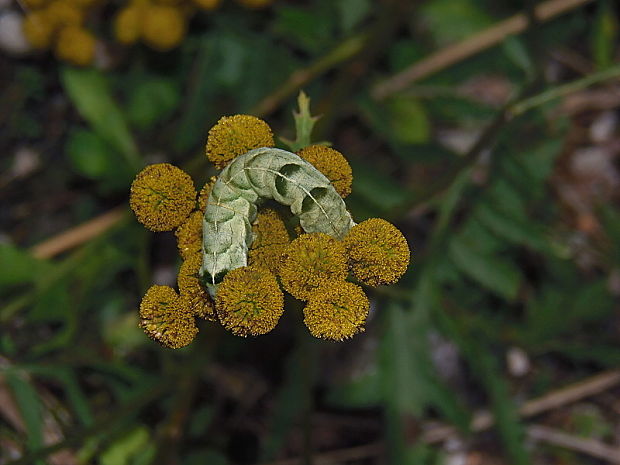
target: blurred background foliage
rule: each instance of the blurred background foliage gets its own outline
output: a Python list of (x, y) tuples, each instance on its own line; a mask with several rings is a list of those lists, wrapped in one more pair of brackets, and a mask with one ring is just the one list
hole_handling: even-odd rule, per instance
[[(158, 52), (142, 44), (120, 47), (114, 40), (111, 15), (123, 5), (101, 4), (88, 19), (98, 38), (94, 65), (77, 69), (45, 53), (15, 49), (20, 30), (10, 25), (28, 10), (27, 4), (3, 0), (0, 6), (0, 108), (0, 302), (0, 464), (196, 465), (201, 464), (537, 464), (618, 463), (620, 441), (619, 366), (620, 362), (620, 213), (618, 206), (620, 135), (619, 7), (613, 0), (545, 2), (565, 9), (544, 17), (537, 1), (443, 0), (276, 0), (253, 10), (227, 0), (216, 10), (192, 15), (182, 42), (170, 52)], [(347, 201), (357, 221), (377, 215), (392, 221), (406, 234), (414, 261), (398, 286), (375, 290), (366, 332), (339, 345), (311, 339), (296, 312), (287, 312), (273, 333), (254, 339), (240, 339), (205, 321), (195, 344), (178, 351), (163, 349), (147, 338), (137, 326), (137, 304), (150, 283), (173, 284), (178, 265), (173, 234), (148, 234), (128, 213), (127, 198), (132, 178), (145, 164), (164, 161), (183, 166), (200, 186), (214, 174), (203, 153), (207, 130), (222, 116), (246, 112), (266, 119), (279, 137), (293, 138), (295, 98), (301, 87), (312, 98), (313, 112), (322, 115), (313, 140), (329, 140), (350, 159), (354, 174), (353, 193)], [(566, 401), (560, 388), (601, 375), (603, 382)], [(416, 67), (439, 51), (444, 60), (425, 72)], [(531, 399), (551, 399), (541, 411), (531, 406)], [(95, 218), (90, 230), (76, 227)]]

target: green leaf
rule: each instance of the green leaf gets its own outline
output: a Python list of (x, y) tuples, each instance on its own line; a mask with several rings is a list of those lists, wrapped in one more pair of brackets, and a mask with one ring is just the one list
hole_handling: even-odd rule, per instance
[(0, 268), (0, 288), (34, 281), (43, 273), (50, 268), (50, 265), (33, 257), (27, 251), (6, 243), (0, 243), (0, 262), (2, 265)]
[(149, 430), (143, 426), (139, 426), (125, 434), (106, 449), (99, 458), (102, 465), (135, 465), (138, 463), (150, 463), (144, 459), (150, 457), (152, 458), (155, 452), (155, 445), (151, 440)]
[(423, 21), (427, 24), (427, 28), (435, 38), (439, 44), (444, 44), (461, 40), (471, 35), (492, 24), (492, 18), (488, 16), (484, 10), (480, 8), (475, 0), (434, 0), (431, 2), (427, 2), (419, 9), (419, 13)]
[(310, 98), (302, 91), (300, 91), (297, 100), (299, 110), (293, 112), (296, 130), (296, 138), (294, 141), (283, 138), (280, 138), (288, 147), (291, 152), (296, 152), (307, 146), (312, 145), (312, 139), (311, 137), (313, 129), (320, 116), (312, 116), (310, 109)]
[(92, 131), (83, 129), (75, 129), (70, 132), (65, 148), (65, 150), (74, 168), (79, 174), (95, 179), (101, 178), (118, 167), (115, 158), (113, 149), (96, 133)]
[(372, 4), (370, 0), (341, 0), (335, 3), (339, 11), (340, 17), (341, 29), (346, 33), (350, 32), (368, 16), (371, 11)]
[(141, 81), (129, 98), (127, 105), (127, 116), (130, 123), (137, 128), (141, 130), (150, 129), (156, 124), (168, 118), (171, 114), (178, 106), (181, 99), (180, 91), (173, 80), (164, 78), (152, 77), (146, 80)]
[(617, 8), (610, 0), (603, 0), (598, 3), (598, 10), (594, 24), (592, 40), (592, 55), (594, 56), (597, 68), (602, 69), (609, 67), (614, 63), (614, 55), (617, 49), (619, 29), (619, 23), (617, 17)]
[(42, 406), (37, 392), (31, 383), (18, 373), (7, 371), (5, 374), (5, 379), (11, 390), (20, 412), (27, 432), (27, 441), (28, 447), (32, 450), (39, 448), (43, 446), (43, 432), (42, 427), (43, 423), (42, 412)]
[(61, 79), (67, 93), (83, 118), (87, 120), (96, 133), (124, 156), (130, 168), (134, 171), (138, 171), (142, 164), (141, 160), (123, 114), (114, 99), (105, 76), (100, 72), (94, 69), (80, 69), (64, 66), (61, 70)]
[(390, 123), (393, 135), (401, 142), (405, 144), (419, 144), (427, 142), (430, 136), (430, 124), (424, 107), (417, 98), (399, 96), (387, 102), (390, 115)]
[(522, 279), (520, 270), (510, 259), (506, 254), (503, 258), (495, 254), (487, 253), (478, 245), (464, 239), (462, 235), (451, 238), (449, 249), (450, 256), (461, 272), (478, 282), (489, 290), (511, 302), (516, 298)]

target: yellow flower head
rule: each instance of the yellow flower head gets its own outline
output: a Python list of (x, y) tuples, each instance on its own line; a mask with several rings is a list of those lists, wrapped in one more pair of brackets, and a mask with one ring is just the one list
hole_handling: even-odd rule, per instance
[(145, 9), (141, 4), (133, 4), (122, 8), (121, 8), (114, 19), (114, 34), (119, 43), (130, 45), (137, 42), (141, 34), (142, 28), (143, 17)]
[(345, 280), (347, 273), (345, 250), (341, 242), (324, 233), (311, 233), (301, 235), (290, 243), (285, 250), (283, 262), (280, 268), (280, 275), (284, 288), (297, 299), (308, 300), (312, 292), (317, 288), (335, 281)]
[(254, 238), (248, 254), (248, 261), (250, 265), (257, 265), (266, 268), (277, 274), (282, 260), (282, 256), (286, 247), (290, 243), (290, 238), (288, 232), (284, 223), (277, 212), (271, 209), (266, 209), (259, 212), (253, 226)]
[(372, 218), (353, 227), (343, 241), (345, 246), (351, 271), (358, 280), (370, 286), (376, 286), (384, 284), (391, 284), (397, 281), (407, 269), (410, 258), (410, 251), (406, 240), (400, 231), (392, 224), (382, 219)]
[(61, 29), (58, 36), (55, 47), (55, 54), (61, 60), (79, 66), (86, 66), (91, 64), (94, 58), (95, 53), (96, 39), (89, 31), (79, 26), (66, 26)]
[(175, 166), (165, 163), (148, 165), (136, 177), (131, 186), (130, 204), (139, 222), (149, 229), (155, 231), (166, 231), (171, 230), (180, 225), (187, 217), (193, 209), (195, 205), (196, 192), (192, 181), (189, 175)]
[(216, 311), (222, 325), (236, 335), (245, 337), (249, 335), (255, 336), (267, 333), (275, 327), (283, 312), (283, 295), (276, 280), (275, 276), (265, 269), (254, 266), (248, 266), (235, 269), (226, 274), (218, 289), (216, 297)]
[(193, 0), (193, 4), (197, 6), (199, 8), (208, 11), (214, 10), (215, 9), (221, 4), (221, 0)]
[(352, 170), (346, 158), (338, 151), (332, 148), (321, 145), (313, 145), (304, 148), (297, 154), (302, 158), (310, 163), (329, 179), (334, 188), (343, 199), (351, 193), (352, 175)]
[(203, 213), (200, 211), (193, 211), (190, 215), (175, 231), (175, 235), (177, 239), (177, 246), (182, 259), (187, 260), (190, 256), (201, 252), (202, 248), (202, 229)]
[(256, 9), (265, 7), (273, 3), (273, 0), (237, 0), (240, 4), (248, 8)]
[(194, 253), (185, 259), (179, 270), (177, 281), (181, 296), (187, 298), (189, 307), (195, 316), (212, 321), (216, 320), (214, 304), (208, 292), (200, 282), (198, 272), (202, 263), (202, 253)]
[(186, 28), (186, 20), (180, 9), (171, 6), (155, 5), (149, 5), (144, 11), (142, 30), (142, 36), (146, 44), (155, 49), (161, 51), (167, 51), (177, 46), (184, 37)]
[(200, 192), (198, 198), (198, 208), (201, 212), (205, 211), (211, 190), (217, 179), (214, 175), (203, 187)]
[(22, 24), (22, 30), (29, 43), (36, 49), (47, 49), (51, 44), (54, 31), (54, 27), (44, 10), (37, 11), (34, 11), (27, 14)]
[(54, 0), (49, 4), (45, 10), (47, 17), (55, 29), (56, 28), (60, 28), (66, 26), (81, 26), (84, 19), (84, 11), (73, 4), (63, 0)]
[(249, 115), (236, 115), (228, 117), (222, 117), (209, 131), (206, 147), (206, 153), (209, 160), (214, 163), (218, 170), (224, 168), (232, 159), (249, 151), (261, 147), (274, 147), (273, 133), (267, 123), (260, 119)]
[(193, 314), (187, 307), (187, 302), (182, 298), (169, 286), (153, 285), (147, 292), (141, 301), (139, 314), (140, 318), (140, 325), (149, 337), (170, 348), (181, 348), (191, 343), (198, 331)]
[(26, 9), (30, 10), (39, 9), (43, 7), (47, 4), (47, 0), (21, 0), (21, 2), (20, 2)]
[(311, 293), (308, 303), (304, 310), (304, 322), (314, 337), (337, 341), (347, 339), (364, 330), (364, 326), (369, 310), (369, 301), (362, 289), (357, 285), (344, 281), (336, 281), (320, 288)]

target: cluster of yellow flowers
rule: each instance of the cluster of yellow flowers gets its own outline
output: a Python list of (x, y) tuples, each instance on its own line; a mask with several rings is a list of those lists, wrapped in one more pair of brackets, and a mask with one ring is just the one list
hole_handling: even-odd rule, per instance
[[(86, 66), (92, 64), (95, 54), (96, 38), (85, 26), (85, 17), (91, 8), (102, 4), (105, 0), (20, 0), (27, 11), (22, 27), (25, 37), (34, 48), (40, 50), (52, 49), (60, 60), (79, 66)], [(114, 19), (113, 30), (115, 39), (122, 44), (129, 45), (141, 41), (153, 49), (160, 51), (167, 51), (179, 45), (185, 36), (189, 19), (198, 10), (210, 11), (219, 7), (223, 0), (130, 0), (127, 4), (119, 9)], [(240, 4), (248, 8), (260, 8), (269, 5), (274, 0), (235, 0)]]
[[(210, 179), (198, 194), (190, 177), (177, 167), (163, 163), (148, 166), (137, 176), (131, 187), (130, 204), (139, 221), (153, 231), (175, 230), (179, 252), (184, 261), (178, 273), (178, 293), (168, 286), (152, 286), (145, 295), (140, 306), (141, 326), (149, 336), (168, 347), (176, 348), (186, 346), (198, 332), (194, 316), (218, 322), (235, 334), (241, 336), (266, 334), (275, 327), (284, 310), (282, 289), (304, 303), (304, 321), (311, 334), (319, 338), (341, 341), (363, 331), (369, 308), (369, 301), (360, 284), (374, 286), (395, 283), (408, 268), (410, 253), (406, 240), (397, 228), (385, 220), (374, 218), (353, 226), (342, 241), (323, 233), (305, 233), (291, 224), (287, 225), (287, 216), (271, 208), (260, 209), (253, 224), (253, 238), (248, 255), (248, 265), (228, 272), (219, 285), (216, 296), (212, 299), (201, 281), (199, 274), (202, 262), (202, 217), (216, 178)], [(247, 114), (222, 118), (209, 132), (206, 148), (206, 155), (220, 170), (236, 157), (256, 148), (275, 146), (272, 131), (264, 121)], [(336, 150), (322, 145), (313, 145), (303, 149), (297, 154), (323, 173), (343, 199), (351, 192), (352, 171), (344, 156)]]
[(96, 40), (94, 35), (84, 27), (85, 16), (90, 8), (95, 4), (96, 0), (21, 0), (28, 10), (22, 26), (25, 37), (35, 49), (44, 50), (52, 48), (59, 59), (76, 65), (83, 66), (90, 64), (94, 59)]

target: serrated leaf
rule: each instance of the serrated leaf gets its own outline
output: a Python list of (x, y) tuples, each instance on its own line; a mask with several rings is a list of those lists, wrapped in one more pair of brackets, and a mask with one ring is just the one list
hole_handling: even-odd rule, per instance
[(516, 298), (521, 282), (522, 278), (520, 270), (507, 256), (503, 257), (493, 254), (486, 254), (472, 243), (464, 240), (462, 236), (456, 236), (450, 242), (449, 249), (450, 257), (461, 271), (465, 275), (473, 279), (492, 292), (512, 302)]

